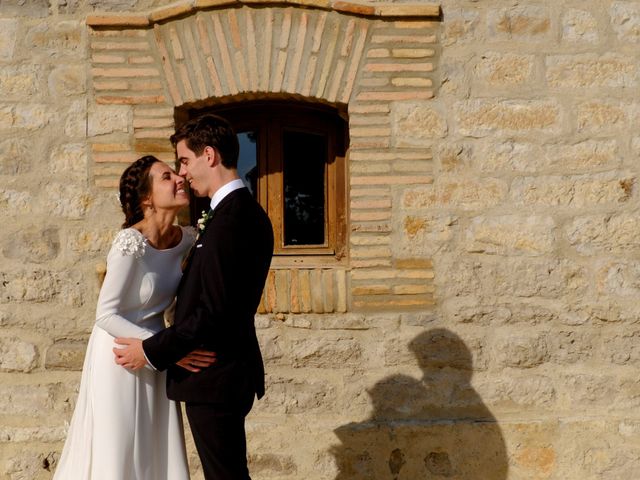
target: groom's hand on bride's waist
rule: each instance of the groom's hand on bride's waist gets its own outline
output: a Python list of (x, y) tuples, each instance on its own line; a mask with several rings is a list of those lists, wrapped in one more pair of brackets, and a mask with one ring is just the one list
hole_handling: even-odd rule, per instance
[(175, 364), (191, 372), (195, 373), (199, 372), (203, 369), (215, 364), (217, 360), (217, 353), (210, 351), (198, 349), (191, 352)]
[(113, 351), (115, 355), (115, 362), (119, 365), (130, 370), (138, 370), (146, 366), (148, 362), (145, 357), (142, 345), (142, 340), (134, 338), (115, 338), (115, 344), (122, 346), (113, 348)]

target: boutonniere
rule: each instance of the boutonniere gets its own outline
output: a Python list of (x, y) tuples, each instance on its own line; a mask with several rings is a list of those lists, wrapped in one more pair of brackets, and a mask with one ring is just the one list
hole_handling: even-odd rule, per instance
[(206, 211), (206, 213), (203, 209), (201, 216), (197, 221), (197, 225), (198, 233), (199, 235), (203, 233), (205, 229), (207, 224), (210, 220), (212, 216), (212, 210)]

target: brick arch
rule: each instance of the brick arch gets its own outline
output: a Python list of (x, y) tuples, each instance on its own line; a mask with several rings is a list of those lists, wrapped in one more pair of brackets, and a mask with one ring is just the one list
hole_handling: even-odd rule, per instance
[(176, 106), (213, 97), (222, 97), (251, 92), (289, 93), (334, 102), (349, 103), (364, 49), (369, 23), (366, 19), (326, 11), (285, 8), (257, 8), (243, 7), (205, 12), (177, 21), (154, 26), (154, 41), (161, 58), (164, 77), (171, 102)]

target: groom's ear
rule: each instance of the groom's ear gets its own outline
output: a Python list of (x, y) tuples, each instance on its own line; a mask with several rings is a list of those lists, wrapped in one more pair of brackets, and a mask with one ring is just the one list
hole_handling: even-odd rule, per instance
[(204, 154), (206, 157), (207, 162), (210, 167), (214, 167), (216, 164), (220, 163), (220, 158), (219, 154), (216, 149), (210, 146), (206, 146), (204, 150)]

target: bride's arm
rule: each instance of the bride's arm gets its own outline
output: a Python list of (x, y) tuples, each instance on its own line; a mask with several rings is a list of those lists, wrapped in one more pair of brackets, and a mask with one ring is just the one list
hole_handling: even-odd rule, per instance
[(123, 301), (126, 296), (131, 295), (132, 281), (140, 262), (136, 255), (135, 244), (133, 249), (122, 248), (122, 238), (129, 232), (121, 231), (115, 239), (107, 258), (107, 272), (99, 296), (96, 313), (96, 325), (115, 337), (139, 338), (143, 340), (152, 336), (153, 332), (129, 321), (121, 315)]

